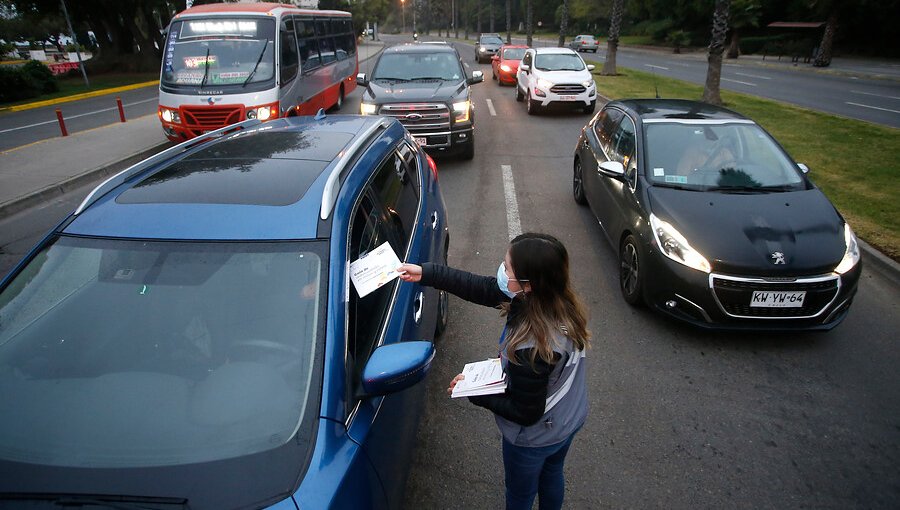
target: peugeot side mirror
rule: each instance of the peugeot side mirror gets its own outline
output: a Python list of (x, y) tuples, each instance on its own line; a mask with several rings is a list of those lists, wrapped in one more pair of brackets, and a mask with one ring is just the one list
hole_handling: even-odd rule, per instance
[(380, 396), (398, 392), (408, 388), (423, 380), (429, 370), (435, 354), (433, 343), (428, 341), (409, 341), (383, 345), (375, 350), (363, 369), (360, 392), (362, 397)]
[(530, 66), (526, 64), (520, 64), (519, 67), (520, 70), (526, 73), (529, 73), (530, 71)]
[(808, 174), (810, 170), (808, 166), (805, 164), (801, 163), (797, 163), (798, 168), (804, 173), (802, 174)]
[(591, 64), (587, 64), (587, 70), (589, 71), (593, 71), (595, 69), (595, 65)]
[(613, 161), (605, 161), (600, 163), (598, 169), (599, 172), (611, 177), (619, 179), (623, 179), (625, 170), (623, 164), (619, 162)]
[(365, 73), (358, 73), (356, 78), (357, 80), (357, 84), (360, 86), (366, 86), (368, 82), (367, 77)]
[(483, 71), (474, 71), (471, 77), (466, 81), (470, 84), (480, 83), (484, 81)]

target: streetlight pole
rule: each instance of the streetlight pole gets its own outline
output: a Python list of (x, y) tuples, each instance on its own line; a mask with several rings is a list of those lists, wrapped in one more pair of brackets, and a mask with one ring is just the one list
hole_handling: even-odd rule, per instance
[(402, 22), (402, 30), (405, 34), (406, 29), (405, 20), (405, 0), (400, 0), (401, 2)]
[(81, 70), (85, 83), (86, 87), (90, 87), (89, 81), (86, 72), (84, 64), (82, 60), (78, 44), (67, 10), (66, 5), (64, 0), (60, 0), (63, 12), (68, 26), (69, 32), (74, 44), (76, 50), (76, 54), (79, 62), (79, 66)]

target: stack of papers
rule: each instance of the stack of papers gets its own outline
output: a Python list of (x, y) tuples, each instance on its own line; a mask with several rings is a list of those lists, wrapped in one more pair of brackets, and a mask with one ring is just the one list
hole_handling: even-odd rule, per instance
[(493, 358), (482, 361), (466, 364), (462, 372), (465, 377), (456, 384), (450, 398), (455, 398), (503, 393), (507, 386), (506, 374), (504, 372), (499, 358)]

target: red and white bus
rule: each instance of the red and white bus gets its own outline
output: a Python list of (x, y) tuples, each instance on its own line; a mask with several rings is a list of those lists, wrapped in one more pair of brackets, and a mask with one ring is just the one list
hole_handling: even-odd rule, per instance
[(167, 31), (161, 72), (158, 115), (167, 138), (179, 142), (246, 119), (268, 120), (279, 117), (313, 114), (320, 109), (340, 108), (346, 95), (355, 90), (358, 68), (356, 40), (349, 12), (306, 10), (289, 5), (270, 3), (210, 4), (187, 9), (174, 17)]

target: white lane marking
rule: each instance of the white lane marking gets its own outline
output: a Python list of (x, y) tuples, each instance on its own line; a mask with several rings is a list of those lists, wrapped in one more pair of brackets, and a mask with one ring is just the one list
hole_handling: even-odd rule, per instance
[(900, 99), (900, 97), (894, 96), (888, 96), (871, 93), (861, 91), (853, 90), (848, 91), (855, 94), (869, 95), (870, 96), (896, 100)]
[(769, 77), (757, 75), (745, 73), (735, 72), (736, 75), (745, 76), (745, 77), (761, 79), (765, 80), (769, 80), (773, 78)]
[(521, 234), (522, 232), (516, 198), (514, 182), (511, 169), (511, 165), (501, 165), (504, 187), (504, 191), (507, 213), (507, 219), (509, 238), (510, 240)]
[(845, 102), (845, 104), (861, 107), (879, 110), (894, 113), (900, 113), (900, 111), (873, 106), (867, 105), (851, 102)]
[(668, 70), (670, 69), (666, 67), (649, 64), (643, 64), (647, 67), (659, 69), (664, 70)]
[[(58, 120), (52, 120), (18, 127), (0, 130), (0, 134), (18, 130), (36, 127), (49, 124), (54, 124), (58, 123)], [(114, 107), (76, 115), (68, 116), (64, 116), (64, 120), (68, 120), (100, 113), (117, 110), (118, 106)], [(158, 98), (155, 97), (150, 99), (135, 102), (122, 105), (126, 107), (153, 101), (158, 101)]]
[(722, 81), (725, 81), (737, 83), (749, 86), (757, 86), (757, 85), (753, 83), (736, 80), (724, 78), (721, 78)]
[(493, 104), (491, 99), (486, 99), (487, 105), (491, 116), (496, 116), (496, 112)]

